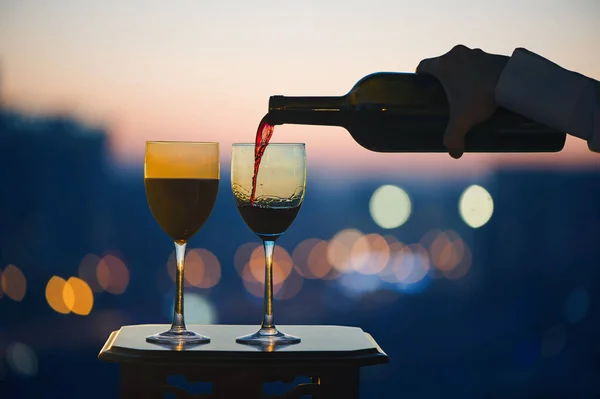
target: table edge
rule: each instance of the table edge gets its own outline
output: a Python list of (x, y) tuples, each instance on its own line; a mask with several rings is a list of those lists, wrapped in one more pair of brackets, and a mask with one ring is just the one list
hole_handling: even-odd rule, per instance
[[(366, 337), (374, 346), (373, 348), (361, 349), (353, 351), (335, 351), (323, 353), (316, 357), (314, 352), (263, 352), (259, 351), (253, 352), (238, 352), (235, 359), (228, 359), (218, 355), (217, 351), (194, 352), (201, 354), (201, 362), (211, 361), (215, 365), (228, 365), (249, 362), (254, 364), (263, 363), (267, 365), (277, 360), (279, 364), (286, 363), (296, 363), (306, 361), (325, 363), (338, 363), (342, 361), (350, 363), (360, 363), (364, 366), (388, 363), (389, 358), (372, 336), (359, 327), (341, 326), (338, 327), (358, 328), (364, 333)], [(159, 361), (165, 365), (171, 364), (188, 365), (196, 364), (200, 361), (198, 357), (191, 358), (173, 359), (173, 351), (155, 351), (152, 356), (139, 355), (140, 351), (133, 349), (119, 348), (118, 353), (111, 349), (121, 329), (112, 332), (97, 356), (99, 360), (111, 363), (151, 363)], [(270, 353), (269, 358), (265, 358), (265, 353)]]

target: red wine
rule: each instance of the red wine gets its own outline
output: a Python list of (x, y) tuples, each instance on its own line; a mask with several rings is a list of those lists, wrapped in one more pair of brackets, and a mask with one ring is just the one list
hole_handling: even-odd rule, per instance
[(279, 208), (273, 207), (263, 207), (246, 203), (238, 205), (238, 209), (243, 219), (249, 228), (261, 238), (269, 238), (273, 239), (282, 234), (288, 229), (295, 219), (300, 209), (301, 205), (293, 207), (283, 207)]
[(163, 230), (176, 242), (185, 242), (197, 232), (207, 220), (212, 211), (218, 192), (219, 179), (170, 178), (145, 178), (145, 189), (149, 206), (154, 217)]
[(270, 140), (274, 130), (274, 126), (268, 121), (268, 113), (262, 119), (258, 127), (255, 139), (255, 155), (254, 168), (252, 182), (252, 188), (250, 200), (252, 206), (255, 202), (256, 186), (257, 181), (257, 177), (259, 170), (261, 160)]
[[(446, 152), (443, 142), (443, 135), (449, 118), (449, 108), (445, 92), (438, 80), (433, 77), (409, 73), (375, 73), (362, 78), (345, 96), (331, 97), (295, 97), (271, 96), (269, 102), (269, 121), (273, 126), (287, 123), (296, 124), (338, 126), (345, 128), (360, 145), (369, 150), (379, 152)], [(564, 146), (566, 134), (533, 121), (500, 107), (490, 119), (471, 129), (465, 139), (465, 152), (559, 152)]]

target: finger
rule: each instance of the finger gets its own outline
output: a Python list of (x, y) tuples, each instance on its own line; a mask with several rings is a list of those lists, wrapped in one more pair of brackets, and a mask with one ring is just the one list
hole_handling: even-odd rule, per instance
[(457, 159), (461, 158), (463, 154), (463, 152), (457, 151), (449, 151), (449, 154), (452, 158)]
[(451, 111), (444, 135), (443, 140), (444, 146), (448, 149), (450, 156), (456, 159), (460, 158), (464, 152), (464, 140), (466, 135), (470, 129), (470, 126), (460, 114)]
[(435, 57), (433, 58), (423, 59), (418, 65), (416, 69), (416, 73), (421, 74), (427, 74), (436, 76), (435, 75), (437, 70), (437, 66), (439, 57)]
[[(462, 44), (457, 44), (459, 45), (455, 45), (449, 52), (444, 55), (456, 55), (454, 54), (462, 55), (466, 54), (471, 51), (471, 48), (468, 47)], [(477, 49), (475, 50), (480, 50), (478, 49)]]

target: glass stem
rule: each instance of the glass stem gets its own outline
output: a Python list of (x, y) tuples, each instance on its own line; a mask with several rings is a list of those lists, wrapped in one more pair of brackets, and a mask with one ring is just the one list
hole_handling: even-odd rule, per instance
[(265, 274), (264, 297), (264, 315), (261, 329), (270, 329), (274, 328), (273, 309), (273, 257), (275, 241), (268, 240), (264, 240), (263, 243), (265, 255)]
[(184, 306), (183, 291), (184, 271), (185, 255), (187, 242), (175, 242), (176, 256), (176, 274), (175, 281), (176, 285), (174, 313), (171, 330), (181, 331), (186, 329), (184, 318)]

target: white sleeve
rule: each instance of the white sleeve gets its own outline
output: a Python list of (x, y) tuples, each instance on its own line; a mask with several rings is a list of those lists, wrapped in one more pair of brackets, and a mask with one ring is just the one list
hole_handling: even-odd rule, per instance
[(514, 51), (505, 68), (496, 87), (496, 102), (500, 106), (531, 119), (588, 141), (589, 150), (600, 152), (600, 82), (571, 71), (567, 70), (544, 58), (525, 49), (519, 48)]

